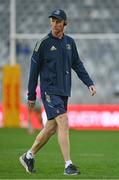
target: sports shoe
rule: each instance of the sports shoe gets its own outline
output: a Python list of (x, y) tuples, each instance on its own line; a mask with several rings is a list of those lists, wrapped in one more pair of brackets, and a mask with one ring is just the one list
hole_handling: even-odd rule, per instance
[(19, 158), (20, 162), (26, 170), (28, 173), (34, 173), (35, 171), (34, 166), (35, 160), (33, 159), (27, 159), (26, 157), (26, 153), (24, 154)]
[(65, 175), (75, 175), (80, 174), (79, 170), (77, 169), (75, 165), (71, 164), (66, 168), (65, 167), (64, 174)]

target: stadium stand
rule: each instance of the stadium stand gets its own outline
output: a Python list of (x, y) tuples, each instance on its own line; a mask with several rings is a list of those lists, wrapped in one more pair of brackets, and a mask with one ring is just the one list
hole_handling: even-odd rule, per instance
[[(60, 8), (65, 9), (68, 15), (68, 20), (69, 24), (66, 29), (66, 33), (85, 33), (85, 34), (89, 33), (93, 34), (94, 33), (98, 34), (101, 33), (119, 33), (119, 0), (74, 0), (76, 1), (68, 0), (63, 1), (57, 0), (16, 0), (16, 33), (47, 33), (50, 29), (48, 20), (48, 16), (51, 11), (56, 8)], [(76, 76), (73, 72), (73, 89), (72, 91), (73, 97), (70, 101), (74, 103), (119, 103), (119, 96), (117, 96), (119, 91), (119, 59), (119, 49), (118, 51), (119, 43), (119, 39), (77, 39), (76, 41), (79, 51), (80, 56), (89, 72), (93, 78), (96, 84), (97, 88), (97, 95), (92, 99), (88, 93), (87, 87), (86, 89), (83, 84), (78, 81)], [(9, 36), (10, 20), (9, 22), (10, 11), (9, 9), (10, 5), (8, 0), (0, 0), (0, 60), (0, 67), (9, 62)], [(36, 40), (17, 40), (17, 62), (21, 64), (22, 70), (22, 95), (27, 87), (29, 67), (31, 54), (35, 44)]]

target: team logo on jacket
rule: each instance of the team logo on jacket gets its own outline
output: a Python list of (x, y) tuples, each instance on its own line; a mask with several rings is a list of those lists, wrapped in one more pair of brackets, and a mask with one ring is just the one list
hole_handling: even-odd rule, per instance
[(66, 44), (66, 49), (71, 50), (71, 45), (70, 44)]
[(57, 50), (57, 49), (54, 45), (49, 49), (52, 51)]

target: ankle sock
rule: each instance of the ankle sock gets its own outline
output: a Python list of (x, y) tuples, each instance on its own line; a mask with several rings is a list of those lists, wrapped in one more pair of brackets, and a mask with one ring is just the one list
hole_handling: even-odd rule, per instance
[(71, 163), (72, 165), (72, 161), (71, 160), (67, 160), (66, 162), (65, 160), (65, 168), (67, 168)]
[(31, 151), (32, 150), (28, 150), (26, 154), (26, 158), (29, 159), (33, 159), (34, 157), (34, 156)]

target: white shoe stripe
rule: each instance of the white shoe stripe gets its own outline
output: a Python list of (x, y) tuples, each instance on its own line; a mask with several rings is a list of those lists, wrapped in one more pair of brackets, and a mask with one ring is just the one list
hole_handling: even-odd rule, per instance
[(22, 157), (22, 156), (19, 158), (20, 162), (24, 168), (25, 168), (28, 173), (32, 173), (28, 170), (28, 168), (25, 162)]

